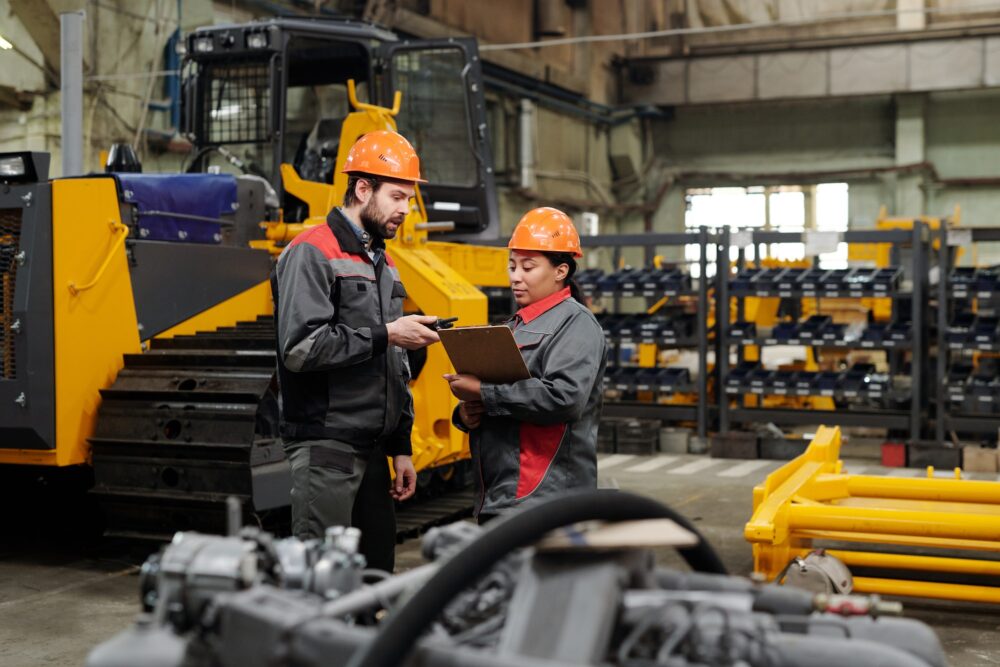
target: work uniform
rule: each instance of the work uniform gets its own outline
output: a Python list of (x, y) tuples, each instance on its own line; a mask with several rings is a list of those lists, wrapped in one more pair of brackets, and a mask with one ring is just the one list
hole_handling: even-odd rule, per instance
[(408, 360), (403, 349), (389, 345), (386, 324), (402, 316), (405, 293), (397, 271), (380, 238), (373, 241), (369, 252), (354, 225), (337, 209), (332, 210), (326, 223), (299, 234), (280, 255), (271, 280), (275, 306), (282, 439), (292, 472), (292, 532), (299, 538), (320, 537), (330, 525), (354, 525), (362, 530), (361, 548), (371, 567), (392, 571), (394, 559), (395, 535), (394, 501), (389, 494), (390, 476), (386, 456), (409, 455), (413, 413)]
[[(607, 351), (603, 332), (595, 317), (586, 307), (571, 297), (569, 287), (519, 310), (509, 324), (532, 378), (505, 385), (481, 383), (481, 395), (486, 411), (479, 428), (470, 431), (470, 445), (474, 464), (478, 471), (479, 499), (475, 510), (481, 521), (509, 508), (573, 488), (597, 488), (596, 444), (602, 401)], [(455, 411), (453, 421), (458, 428), (468, 431)]]

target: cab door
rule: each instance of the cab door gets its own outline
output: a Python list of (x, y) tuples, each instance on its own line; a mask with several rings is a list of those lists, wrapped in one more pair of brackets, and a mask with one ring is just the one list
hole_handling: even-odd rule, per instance
[(383, 46), (383, 101), (391, 106), (394, 90), (402, 91), (402, 108), (396, 119), (399, 131), (413, 143), (421, 159), (422, 174), (428, 183), (420, 187), (430, 222), (455, 222), (455, 232), (441, 235), (440, 240), (458, 237), (465, 239), (496, 239), (499, 235), (499, 222), (491, 146), (487, 125), (481, 68), (476, 41), (471, 38), (451, 38), (439, 40), (400, 41)]

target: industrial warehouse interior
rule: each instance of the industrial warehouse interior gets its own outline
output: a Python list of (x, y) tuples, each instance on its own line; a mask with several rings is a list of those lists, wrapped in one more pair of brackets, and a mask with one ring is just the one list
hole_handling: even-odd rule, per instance
[(0, 0), (0, 666), (177, 667), (571, 667), (975, 667), (1000, 662), (1000, 0)]

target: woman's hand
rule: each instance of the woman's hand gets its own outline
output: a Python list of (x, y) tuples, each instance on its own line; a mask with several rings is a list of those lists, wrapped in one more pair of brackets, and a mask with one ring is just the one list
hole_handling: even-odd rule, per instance
[(477, 377), (466, 374), (447, 374), (443, 376), (449, 383), (453, 395), (462, 401), (481, 401), (481, 382)]
[(480, 401), (462, 401), (459, 405), (459, 416), (461, 421), (468, 429), (473, 430), (477, 428), (481, 425), (482, 417), (485, 412), (485, 405)]

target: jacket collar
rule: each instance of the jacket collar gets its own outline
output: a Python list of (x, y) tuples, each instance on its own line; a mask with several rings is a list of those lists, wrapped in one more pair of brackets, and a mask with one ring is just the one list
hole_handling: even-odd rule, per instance
[(560, 303), (571, 297), (571, 292), (569, 287), (564, 287), (563, 289), (544, 298), (534, 303), (528, 305), (518, 310), (516, 314), (525, 324), (529, 323), (541, 315)]
[[(367, 257), (367, 252), (358, 235), (354, 230), (354, 224), (348, 220), (339, 207), (334, 207), (328, 215), (327, 222), (339, 245), (343, 251)], [(385, 245), (383, 239), (377, 237), (372, 239), (372, 249), (384, 249)]]

